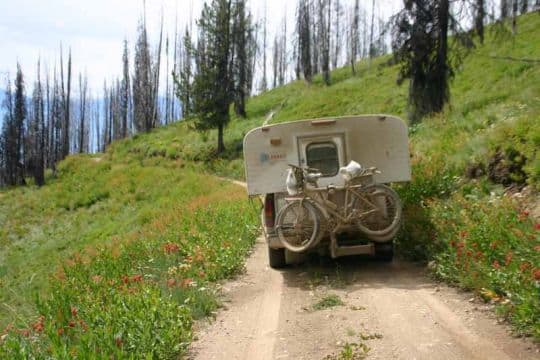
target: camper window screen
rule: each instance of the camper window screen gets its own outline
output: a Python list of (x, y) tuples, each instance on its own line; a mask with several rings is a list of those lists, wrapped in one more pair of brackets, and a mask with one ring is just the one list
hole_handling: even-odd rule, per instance
[(323, 143), (312, 143), (307, 146), (306, 150), (307, 166), (313, 168), (318, 169), (325, 176), (333, 176), (337, 174), (339, 169), (339, 165), (338, 152), (336, 145), (332, 142), (325, 142)]

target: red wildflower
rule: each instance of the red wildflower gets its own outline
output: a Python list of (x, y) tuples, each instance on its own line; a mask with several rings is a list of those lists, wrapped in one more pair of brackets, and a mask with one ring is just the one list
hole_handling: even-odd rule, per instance
[(64, 333), (64, 329), (62, 328), (58, 328), (57, 330), (57, 334), (60, 336), (62, 336)]
[(79, 320), (79, 323), (83, 329), (83, 331), (87, 331), (88, 330), (88, 326), (87, 325), (83, 320)]
[(120, 338), (122, 337), (118, 337), (118, 336), (114, 338), (115, 343), (117, 347), (122, 347), (123, 343), (122, 339)]
[(466, 252), (466, 256), (469, 257), (473, 256), (472, 255), (472, 251), (471, 250), (467, 250)]
[(506, 255), (505, 260), (505, 266), (508, 266), (511, 262), (513, 257), (513, 253), (512, 252), (508, 252)]
[(8, 324), (4, 330), (0, 333), (0, 336), (7, 334), (13, 329), (13, 323), (9, 323), (11, 324)]
[(540, 245), (538, 245), (534, 247), (534, 250), (540, 252)]
[(166, 254), (170, 254), (175, 253), (179, 251), (179, 245), (175, 243), (168, 243), (163, 246), (163, 247)]
[(43, 315), (38, 318), (38, 319), (32, 326), (33, 330), (39, 333), (43, 331), (44, 329), (44, 322), (45, 318)]
[(29, 337), (30, 335), (30, 330), (28, 329), (19, 329), (18, 332), (25, 337)]
[(490, 246), (491, 249), (496, 249), (498, 243), (499, 242), (495, 241), (491, 243)]
[(535, 230), (536, 230), (540, 231), (540, 223), (536, 223), (535, 226)]
[(167, 280), (167, 285), (168, 287), (172, 287), (176, 284), (176, 280), (172, 278)]
[(131, 281), (134, 282), (142, 282), (143, 280), (143, 276), (140, 274), (136, 274), (131, 277)]
[(523, 210), (521, 213), (522, 215), (527, 216), (531, 213), (527, 210)]
[(123, 275), (121, 278), (121, 279), (124, 284), (128, 284), (129, 282), (129, 277), (127, 275)]
[(200, 271), (199, 274), (200, 277), (205, 277), (206, 275), (204, 271)]
[(204, 255), (200, 253), (197, 253), (195, 256), (195, 261), (198, 262), (203, 262), (204, 260)]
[(529, 262), (522, 262), (519, 267), (520, 271), (523, 272), (527, 270), (531, 265)]
[(189, 278), (188, 278), (181, 280), (180, 286), (184, 288), (189, 286), (193, 283), (193, 279)]
[(477, 251), (475, 255), (475, 259), (478, 260), (479, 260), (483, 257), (483, 253), (481, 251)]
[(462, 238), (466, 238), (468, 236), (468, 232), (466, 231), (460, 231), (459, 235), (461, 239)]
[(76, 323), (72, 320), (70, 321), (69, 321), (68, 325), (70, 328), (74, 328), (76, 325)]
[(500, 265), (498, 261), (499, 260), (494, 260), (492, 265), (495, 269), (499, 270), (497, 269), (500, 269)]
[(449, 244), (451, 247), (455, 247), (456, 245), (455, 241), (453, 240), (452, 239), (449, 243)]
[(535, 281), (536, 280), (540, 280), (540, 268), (537, 268), (532, 271), (532, 275)]
[(465, 242), (461, 241), (457, 244), (458, 249), (459, 248), (461, 248), (465, 247)]
[(77, 308), (72, 306), (71, 309), (71, 315), (74, 317), (76, 317), (78, 313), (78, 309)]

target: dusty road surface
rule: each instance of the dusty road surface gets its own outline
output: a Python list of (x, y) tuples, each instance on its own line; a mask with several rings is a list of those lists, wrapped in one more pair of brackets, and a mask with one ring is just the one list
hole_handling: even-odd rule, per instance
[[(357, 257), (343, 258), (336, 261), (328, 259), (314, 259), (306, 264), (294, 266), (278, 271), (269, 268), (265, 241), (261, 237), (247, 263), (247, 273), (234, 281), (224, 284), (225, 307), (211, 324), (198, 324), (197, 339), (192, 346), (191, 355), (194, 359), (302, 359), (335, 359), (339, 353), (348, 351), (359, 359), (366, 355), (368, 359), (540, 359), (540, 349), (527, 340), (514, 338), (509, 335), (508, 328), (498, 323), (489, 306), (473, 299), (471, 294), (435, 283), (426, 277), (424, 269), (413, 264), (396, 261), (392, 263), (380, 263)], [(340, 299), (343, 305), (335, 305)]]

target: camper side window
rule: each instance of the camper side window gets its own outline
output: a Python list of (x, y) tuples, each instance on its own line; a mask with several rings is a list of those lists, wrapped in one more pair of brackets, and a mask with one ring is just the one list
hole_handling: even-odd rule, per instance
[(309, 167), (318, 169), (326, 177), (337, 175), (339, 168), (338, 147), (332, 142), (321, 142), (319, 143), (312, 143), (307, 146), (306, 151), (307, 166)]

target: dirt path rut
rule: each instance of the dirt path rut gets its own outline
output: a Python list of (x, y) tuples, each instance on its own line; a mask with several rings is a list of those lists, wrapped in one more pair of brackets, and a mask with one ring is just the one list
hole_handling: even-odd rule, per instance
[[(396, 261), (392, 263), (377, 263), (364, 258), (352, 257), (337, 260), (320, 259), (279, 271), (268, 268), (265, 240), (260, 238), (248, 262), (246, 275), (224, 285), (225, 308), (210, 325), (200, 324), (197, 330), (198, 340), (194, 342), (191, 352), (193, 359), (320, 359), (337, 354), (350, 344), (363, 344), (361, 348), (351, 346), (352, 352), (367, 353), (368, 359), (540, 359), (539, 347), (526, 340), (511, 338), (506, 327), (498, 323), (489, 306), (471, 299), (471, 295), (436, 283), (427, 278), (422, 268), (413, 264)], [(316, 311), (313, 304), (332, 295), (344, 304)]]

